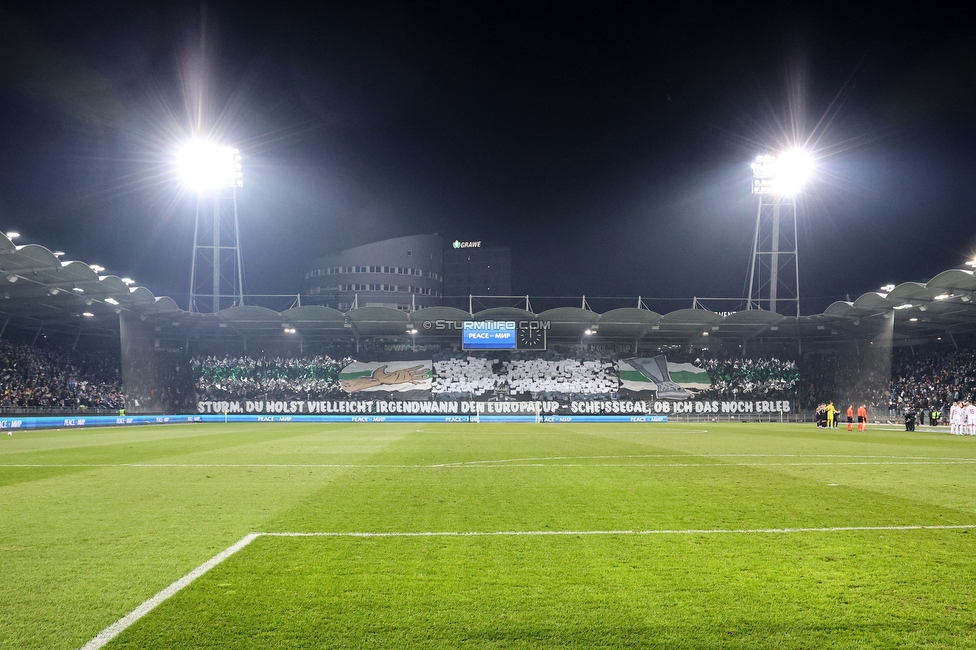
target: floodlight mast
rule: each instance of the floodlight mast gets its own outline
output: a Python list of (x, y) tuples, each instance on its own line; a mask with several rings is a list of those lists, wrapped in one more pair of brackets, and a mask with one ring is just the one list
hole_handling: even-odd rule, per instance
[(795, 305), (796, 316), (800, 316), (799, 270), (798, 262), (796, 197), (811, 172), (810, 157), (801, 150), (792, 150), (777, 157), (766, 154), (758, 156), (752, 166), (753, 174), (752, 193), (758, 195), (759, 201), (749, 275), (749, 294), (746, 309), (763, 309), (765, 305), (770, 312), (779, 313), (780, 307)]
[(179, 167), (185, 185), (197, 194), (189, 300), (189, 312), (216, 312), (224, 308), (244, 305), (244, 288), (237, 201), (237, 188), (242, 187), (241, 156), (237, 149), (197, 140), (187, 144), (180, 152)]

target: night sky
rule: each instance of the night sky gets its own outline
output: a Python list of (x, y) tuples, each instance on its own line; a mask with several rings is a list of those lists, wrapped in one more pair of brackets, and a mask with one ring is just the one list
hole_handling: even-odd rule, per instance
[(191, 256), (193, 199), (181, 193), (171, 165), (177, 143), (192, 132), (189, 103), (202, 78), (205, 91), (204, 125), (243, 150), (245, 186), (239, 196), (247, 293), (298, 293), (304, 260), (387, 237), (438, 232), (448, 241), (473, 239), (513, 248), (513, 291), (533, 295), (683, 297), (743, 295), (757, 205), (750, 191), (750, 162), (758, 152), (810, 138), (819, 160), (817, 177), (802, 199), (800, 257), (804, 314), (891, 282), (922, 281), (973, 256), (976, 246), (973, 212), (976, 194), (976, 26), (966, 15), (928, 4), (906, 13), (892, 2), (862, 7), (854, 3), (707, 4), (514, 2), (264, 4), (253, 9), (244, 3), (91, 2), (66, 7), (58, 1), (0, 5), (0, 228), (22, 232), (20, 243), (38, 243), (127, 277), (185, 306)]

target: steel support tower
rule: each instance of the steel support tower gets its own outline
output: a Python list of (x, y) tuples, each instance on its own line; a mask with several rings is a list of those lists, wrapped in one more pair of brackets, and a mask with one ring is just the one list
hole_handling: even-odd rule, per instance
[(225, 187), (199, 194), (197, 199), (191, 270), (189, 312), (214, 312), (244, 304), (244, 286), (236, 187)]

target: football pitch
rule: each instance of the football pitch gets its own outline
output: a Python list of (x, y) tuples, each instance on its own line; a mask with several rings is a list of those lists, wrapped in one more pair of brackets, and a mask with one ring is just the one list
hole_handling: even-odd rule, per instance
[(543, 648), (729, 648), (976, 647), (976, 439), (933, 432), (819, 430), (809, 424), (286, 424), (275, 423), (144, 427), (26, 432), (0, 436), (0, 648)]

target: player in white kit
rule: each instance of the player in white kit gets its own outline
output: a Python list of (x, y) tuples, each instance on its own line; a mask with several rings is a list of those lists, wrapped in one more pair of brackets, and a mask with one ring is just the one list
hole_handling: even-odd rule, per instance
[(966, 421), (966, 426), (965, 433), (969, 435), (976, 435), (976, 405), (970, 403), (965, 407)]
[(950, 428), (950, 433), (954, 435), (960, 435), (960, 412), (961, 410), (958, 402), (953, 402), (950, 408), (949, 414)]

